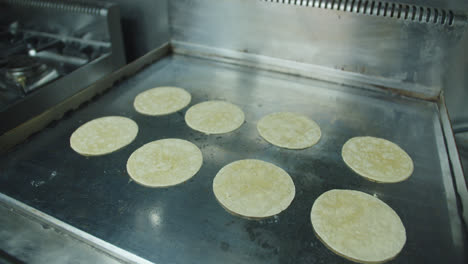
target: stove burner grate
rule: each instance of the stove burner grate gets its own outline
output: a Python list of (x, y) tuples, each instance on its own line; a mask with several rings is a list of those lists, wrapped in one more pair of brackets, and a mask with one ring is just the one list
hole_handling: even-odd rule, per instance
[(50, 69), (47, 65), (42, 63), (36, 58), (25, 55), (16, 55), (8, 58), (5, 68), (5, 76), (7, 80), (8, 80), (21, 90), (23, 93), (27, 93), (31, 91), (38, 86), (39, 83), (43, 83), (52, 79), (55, 79), (58, 75), (57, 71), (53, 69)]

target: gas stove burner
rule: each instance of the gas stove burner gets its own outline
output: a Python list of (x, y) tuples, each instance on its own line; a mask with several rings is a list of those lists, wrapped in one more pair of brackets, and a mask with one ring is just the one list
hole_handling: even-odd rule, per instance
[(8, 59), (6, 66), (6, 77), (11, 81), (21, 88), (24, 92), (28, 84), (31, 83), (32, 79), (35, 79), (43, 74), (47, 70), (47, 66), (38, 62), (35, 58), (30, 57), (26, 56), (15, 56)]
[(36, 58), (25, 56), (14, 56), (8, 60), (6, 67), (7, 71), (10, 75), (16, 76), (23, 75), (27, 77), (40, 76), (46, 69), (47, 71), (47, 67), (45, 64), (41, 64)]
[(47, 65), (42, 63), (36, 58), (25, 55), (19, 55), (15, 56), (9, 57), (7, 63), (5, 67), (6, 71), (5, 74), (7, 79), (17, 87), (24, 93), (28, 93), (37, 87), (49, 81), (58, 77), (58, 72), (54, 69), (50, 69)]

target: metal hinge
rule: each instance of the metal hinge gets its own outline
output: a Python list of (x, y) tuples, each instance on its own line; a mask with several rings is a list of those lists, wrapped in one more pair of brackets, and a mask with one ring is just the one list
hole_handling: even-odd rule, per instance
[(410, 4), (391, 3), (382, 1), (368, 0), (260, 0), (262, 1), (301, 6), (333, 10), (380, 17), (385, 17), (414, 22), (423, 23), (445, 25), (452, 26), (456, 20), (453, 11), (449, 10)]

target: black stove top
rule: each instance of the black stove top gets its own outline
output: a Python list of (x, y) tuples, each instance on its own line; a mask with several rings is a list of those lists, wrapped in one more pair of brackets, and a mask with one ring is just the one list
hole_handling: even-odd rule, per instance
[(0, 111), (7, 108), (13, 104), (44, 86), (48, 83), (70, 73), (101, 55), (102, 51), (98, 48), (87, 46), (77, 42), (63, 40), (58, 37), (38, 34), (34, 32), (20, 31), (15, 23), (14, 23), (7, 28), (0, 31)]
[(6, 58), (2, 58), (2, 64), (0, 67), (0, 111), (19, 100), (25, 96), (49, 82), (61, 77), (57, 69), (38, 58), (29, 56), (25, 54), (20, 55), (12, 55)]
[(3, 76), (4, 82), (13, 89), (18, 89), (24, 94), (28, 94), (43, 85), (51, 81), (60, 77), (60, 75), (57, 69), (36, 57), (32, 57), (27, 55), (15, 55), (8, 58), (3, 70), (0, 71)]
[(119, 8), (116, 4), (98, 1), (24, 0), (0, 0), (0, 153), (7, 150), (33, 133), (42, 129), (50, 122), (59, 118), (66, 112), (73, 109), (96, 94), (110, 87), (111, 83), (103, 79), (125, 65), (125, 56), (121, 32)]

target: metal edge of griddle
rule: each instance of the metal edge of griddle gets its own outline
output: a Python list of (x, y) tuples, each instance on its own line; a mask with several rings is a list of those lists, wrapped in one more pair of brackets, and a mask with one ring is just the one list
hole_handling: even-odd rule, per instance
[(442, 173), (442, 178), (447, 201), (447, 205), (450, 222), (450, 227), (452, 236), (452, 240), (455, 247), (461, 248), (460, 252), (464, 252), (463, 248), (464, 246), (464, 235), (459, 231), (463, 229), (463, 220), (459, 211), (457, 202), (456, 189), (454, 185), (454, 181), (452, 177), (453, 174), (450, 165), (450, 158), (447, 152), (448, 145), (447, 144), (444, 135), (444, 127), (442, 119), (444, 119), (440, 113), (440, 108), (438, 105), (439, 115), (434, 116), (435, 135), (437, 136), (436, 143), (439, 150), (439, 156)]
[(35, 117), (14, 128), (0, 136), (0, 154), (3, 154), (17, 144), (23, 141), (32, 134), (41, 130), (53, 121), (61, 119), (66, 112), (76, 109), (85, 102), (90, 100), (96, 95), (104, 92), (114, 86), (114, 84), (133, 75), (147, 66), (167, 55), (171, 52), (169, 43), (167, 42), (159, 47), (149, 52), (145, 55), (108, 75), (88, 87), (42, 113)]
[(53, 228), (58, 232), (71, 237), (91, 247), (99, 253), (104, 254), (122, 263), (154, 263), (122, 249), (72, 226), (53, 217), (10, 197), (0, 193), (0, 204), (17, 213), (43, 225), (49, 226)]
[[(445, 101), (443, 94), (441, 94), (441, 98), (438, 103), (440, 123), (445, 141), (446, 153), (447, 158), (442, 159), (440, 160), (450, 162), (447, 165), (453, 178), (452, 179), (452, 187), (460, 199), (461, 211), (461, 215), (465, 225), (466, 230), (468, 230), (468, 190), (464, 175), (462, 166), (455, 140), (455, 138), (449, 116)], [(447, 195), (451, 195), (448, 192)]]
[(350, 72), (311, 64), (253, 54), (243, 50), (243, 52), (232, 50), (179, 41), (171, 40), (170, 44), (173, 53), (178, 54), (202, 58), (253, 68), (270, 71), (284, 73), (286, 74), (349, 86), (360, 89), (366, 89), (374, 91), (395, 93), (400, 95), (434, 102), (438, 101), (440, 94), (437, 89), (414, 83), (406, 83), (402, 81)]

